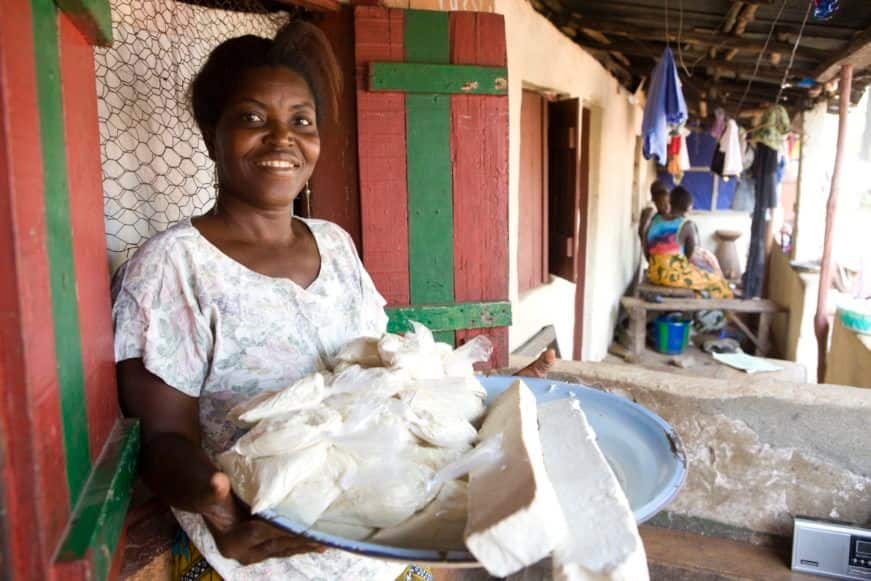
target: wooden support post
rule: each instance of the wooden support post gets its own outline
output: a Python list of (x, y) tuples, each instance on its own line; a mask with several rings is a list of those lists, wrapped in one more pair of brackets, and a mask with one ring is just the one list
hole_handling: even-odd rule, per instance
[(837, 208), (837, 201), (847, 133), (848, 113), (851, 95), (852, 75), (853, 68), (851, 64), (845, 64), (841, 66), (840, 82), (839, 125), (836, 154), (831, 181), (830, 193), (827, 205), (824, 244), (819, 281), (819, 288), (817, 306), (815, 318), (815, 332), (818, 344), (818, 383), (824, 381), (828, 343), (829, 326), (827, 308), (828, 291), (831, 284), (831, 262), (833, 229)]
[(764, 312), (759, 314), (759, 325), (757, 333), (758, 342), (757, 346), (756, 355), (761, 356), (767, 356), (770, 352), (770, 333), (773, 317), (773, 313), (768, 313)]
[(640, 359), (645, 349), (646, 337), (646, 310), (642, 307), (634, 307), (629, 310), (630, 320), (629, 332), (630, 338), (630, 360), (634, 362)]

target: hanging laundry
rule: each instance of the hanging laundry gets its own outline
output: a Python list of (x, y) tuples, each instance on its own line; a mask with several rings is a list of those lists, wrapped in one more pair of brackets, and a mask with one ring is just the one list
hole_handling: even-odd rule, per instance
[(814, 0), (814, 8), (813, 15), (816, 20), (824, 21), (830, 19), (839, 8), (839, 0)]
[(784, 107), (780, 105), (774, 105), (766, 110), (762, 115), (759, 126), (755, 128), (751, 131), (750, 140), (759, 142), (776, 151), (780, 149), (786, 137), (791, 132), (791, 122), (788, 113)]
[(668, 149), (668, 158), (666, 166), (666, 170), (672, 177), (675, 184), (678, 185), (682, 182), (683, 172), (680, 167), (680, 159), (681, 139), (679, 135), (675, 135), (670, 138)]
[(691, 168), (689, 155), (686, 141), (686, 137), (690, 134), (689, 130), (682, 128), (677, 135), (672, 136), (669, 144), (668, 153), (668, 161), (666, 170), (673, 178), (675, 185), (679, 185), (682, 180), (684, 172), (689, 171)]
[(681, 170), (685, 172), (691, 170), (691, 164), (687, 142), (688, 138), (691, 133), (689, 129), (683, 128), (680, 131), (680, 141), (679, 164)]
[(667, 151), (671, 129), (684, 125), (688, 116), (687, 109), (671, 48), (666, 47), (653, 72), (642, 122), (643, 156), (647, 159), (655, 158), (661, 166), (667, 163)]
[(777, 185), (778, 150), (768, 147), (765, 143), (759, 142), (756, 149), (753, 170), (753, 174), (756, 181), (755, 194), (755, 201), (751, 225), (751, 236), (746, 269), (743, 278), (743, 294), (744, 298), (760, 297), (762, 293), (765, 273), (765, 255), (766, 237), (769, 210), (778, 206)]
[(721, 107), (717, 107), (714, 112), (714, 121), (709, 131), (709, 134), (716, 139), (720, 138), (725, 130), (727, 118), (725, 110)]
[(724, 156), (723, 166), (721, 175), (725, 177), (737, 176), (741, 174), (743, 167), (743, 161), (740, 136), (738, 126), (734, 119), (730, 119), (722, 136), (719, 141), (719, 149), (723, 152)]

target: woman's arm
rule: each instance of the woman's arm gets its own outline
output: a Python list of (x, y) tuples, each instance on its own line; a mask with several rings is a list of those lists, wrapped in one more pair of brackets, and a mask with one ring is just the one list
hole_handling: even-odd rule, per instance
[(683, 247), (685, 256), (689, 259), (691, 258), (697, 246), (699, 246), (699, 238), (700, 238), (697, 227), (694, 222), (687, 220), (682, 226), (679, 235), (679, 241)]
[(141, 359), (128, 359), (117, 364), (120, 401), (126, 416), (140, 418), (141, 438), (140, 475), (158, 496), (176, 508), (201, 514), (209, 527), (222, 554), (246, 564), (272, 557), (325, 550), (320, 546), (301, 538), (285, 534), (264, 522), (253, 519), (248, 511), (232, 493), (228, 476), (217, 469), (201, 447), (197, 399), (183, 394), (168, 385), (146, 369)]
[(655, 211), (654, 208), (645, 208), (640, 215), (638, 233), (641, 244), (642, 251), (647, 257), (647, 233), (653, 216)]

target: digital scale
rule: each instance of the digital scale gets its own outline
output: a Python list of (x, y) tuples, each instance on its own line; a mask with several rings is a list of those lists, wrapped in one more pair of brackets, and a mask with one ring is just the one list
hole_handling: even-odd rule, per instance
[(850, 580), (871, 581), (871, 530), (861, 528), (844, 523), (823, 520), (806, 517), (795, 517), (794, 522), (794, 531), (791, 566), (793, 570)]

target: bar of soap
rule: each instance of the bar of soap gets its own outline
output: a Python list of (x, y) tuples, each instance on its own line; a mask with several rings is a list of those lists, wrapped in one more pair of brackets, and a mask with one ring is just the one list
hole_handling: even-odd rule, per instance
[(567, 529), (555, 491), (546, 473), (539, 436), (536, 398), (521, 380), (517, 380), (492, 403), (480, 432), (480, 439), (484, 440), (501, 434), (503, 457), (501, 461), (472, 470), (469, 476), (469, 510), (465, 536), (466, 546), (491, 575), (505, 577), (548, 556), (567, 536)]
[(645, 581), (649, 578), (645, 552), (628, 500), (607, 461), (596, 443), (596, 437), (576, 399), (563, 399), (542, 404), (537, 408), (545, 468), (554, 488), (570, 531), (568, 535), (555, 549), (553, 555), (553, 576), (555, 580), (580, 581)]

